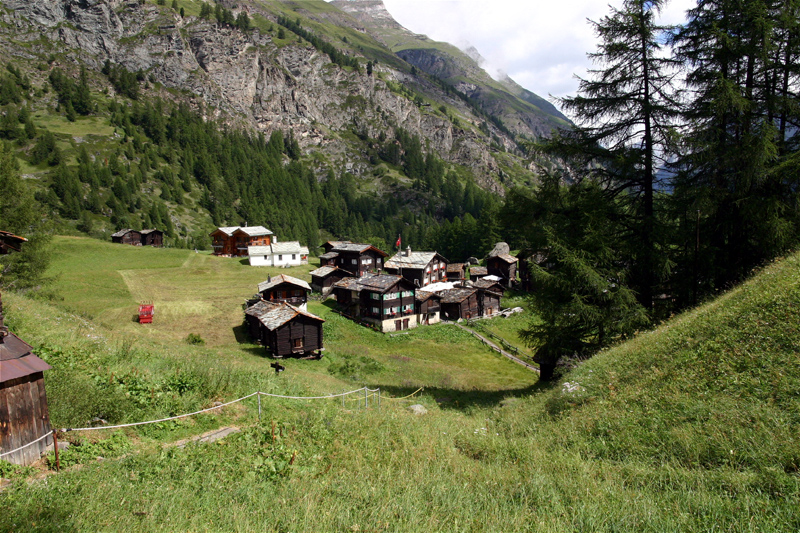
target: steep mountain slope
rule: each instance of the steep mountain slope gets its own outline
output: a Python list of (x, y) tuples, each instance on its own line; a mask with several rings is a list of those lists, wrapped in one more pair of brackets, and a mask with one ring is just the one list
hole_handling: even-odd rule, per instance
[[(144, 71), (152, 81), (202, 100), (209, 114), (262, 131), (291, 130), (306, 151), (317, 151), (342, 164), (346, 158), (351, 171), (359, 175), (368, 169), (361, 149), (341, 137), (351, 130), (373, 138), (398, 126), (419, 137), (444, 160), (472, 168), (482, 187), (502, 193), (498, 178), (502, 166), (490, 147), (492, 138), (513, 152), (514, 139), (493, 126), (477, 128), (488, 119), (428, 81), (411, 75), (407, 65), (357, 29), (356, 21), (325, 2), (239, 2), (231, 13), (248, 13), (256, 29), (246, 32), (193, 15), (199, 2), (184, 2), (186, 16), (164, 6), (117, 0), (82, 2), (70, 0), (46, 0), (34, 3), (23, 0), (6, 0), (5, 22), (14, 29), (5, 47), (9, 55), (36, 58), (36, 50), (49, 49), (61, 64), (78, 62), (98, 70), (107, 59), (133, 72)], [(379, 63), (373, 76), (363, 69), (337, 68), (323, 52), (290, 32), (282, 39), (277, 36), (279, 16), (295, 19), (348, 56), (359, 58), (363, 67), (372, 58)], [(501, 107), (482, 104), (482, 111), (509, 123), (517, 133), (546, 134), (557, 121), (518, 128), (529, 119), (510, 120)], [(476, 90), (496, 93), (495, 87), (466, 90), (474, 95)], [(516, 99), (515, 107), (524, 109), (527, 103)], [(422, 68), (434, 75), (436, 69)], [(410, 50), (405, 58), (415, 59)]]
[(417, 68), (439, 79), (468, 98), (479, 109), (500, 120), (500, 124), (515, 134), (536, 138), (549, 135), (552, 129), (568, 126), (569, 122), (554, 106), (542, 98), (521, 87), (507, 76), (499, 82), (490, 77), (481, 66), (483, 60), (478, 51), (473, 48), (463, 52), (451, 44), (434, 41), (423, 35), (414, 34), (394, 21), (381, 0), (333, 0), (333, 4), (357, 18), (364, 25), (365, 31), (389, 47), (400, 57)]

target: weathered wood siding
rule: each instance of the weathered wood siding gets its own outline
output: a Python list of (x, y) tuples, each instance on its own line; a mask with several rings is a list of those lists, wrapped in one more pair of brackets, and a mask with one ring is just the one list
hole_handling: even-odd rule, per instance
[[(273, 334), (274, 343), (270, 347), (271, 351), (275, 356), (282, 357), (311, 352), (318, 350), (322, 348), (322, 323), (313, 319), (301, 315), (280, 327)], [(294, 341), (298, 339), (302, 340), (302, 348), (294, 348)]]
[[(36, 440), (51, 431), (43, 375), (42, 371), (21, 378), (0, 383), (0, 453), (12, 450)], [(11, 455), (2, 458), (12, 463), (26, 465), (36, 461), (53, 441), (52, 436)]]

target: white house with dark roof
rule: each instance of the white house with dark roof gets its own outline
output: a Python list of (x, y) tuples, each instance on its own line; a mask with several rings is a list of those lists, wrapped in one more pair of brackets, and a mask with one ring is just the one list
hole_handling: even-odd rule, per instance
[(281, 243), (276, 242), (273, 237), (273, 242), (267, 246), (249, 246), (248, 249), (249, 262), (251, 266), (263, 266), (284, 267), (308, 264), (309, 250), (307, 246), (303, 246), (297, 241), (289, 241)]

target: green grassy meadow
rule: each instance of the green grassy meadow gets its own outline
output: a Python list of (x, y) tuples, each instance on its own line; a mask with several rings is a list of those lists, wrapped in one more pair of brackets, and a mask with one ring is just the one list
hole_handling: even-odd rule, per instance
[[(779, 260), (736, 289), (584, 362), (554, 384), (539, 384), (530, 372), (500, 358), (453, 326), (439, 325), (395, 337), (378, 334), (335, 315), (324, 303), (310, 302), (310, 310), (325, 317), (326, 355), (321, 361), (286, 361), (287, 371), (275, 376), (259, 348), (237, 337), (236, 324), (241, 322), (241, 302), (271, 270), (189, 251), (135, 248), (61, 236), (53, 243), (58, 252), (53, 268), (63, 301), (43, 302), (8, 292), (3, 298), (8, 325), (54, 367), (45, 375), (54, 426), (79, 425), (98, 415), (112, 422), (133, 421), (186, 412), (258, 390), (293, 395), (339, 392), (365, 385), (382, 389), (380, 409), (374, 396), (365, 410), (362, 399), (308, 401), (264, 399), (260, 421), (254, 398), (212, 414), (120, 431), (64, 434), (76, 444), (61, 456), (66, 468), (55, 474), (51, 462), (23, 469), (0, 465), (0, 474), (11, 480), (0, 493), (1, 531), (572, 531), (797, 531), (800, 527), (800, 363), (800, 254)], [(173, 447), (172, 442), (222, 426), (237, 426), (242, 431), (214, 443)], [(131, 321), (139, 297), (155, 299), (157, 315), (152, 328)], [(181, 340), (190, 332), (199, 333), (208, 343), (192, 347)], [(424, 404), (429, 413), (417, 417), (406, 409), (412, 401)], [(515, 322), (484, 322), (505, 335)], [(289, 270), (300, 278), (315, 265)], [(414, 399), (393, 400), (420, 388)], [(216, 333), (200, 328), (219, 323)]]

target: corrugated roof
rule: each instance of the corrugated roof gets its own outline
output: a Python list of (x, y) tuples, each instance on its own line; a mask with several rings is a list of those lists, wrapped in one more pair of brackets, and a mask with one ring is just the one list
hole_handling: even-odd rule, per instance
[(453, 289), (441, 292), (440, 295), (442, 298), (442, 303), (459, 303), (476, 293), (478, 289), (470, 288), (461, 288), (457, 289)]
[(307, 282), (294, 277), (283, 274), (276, 275), (269, 280), (261, 283), (258, 286), (258, 292), (262, 292), (283, 283), (287, 283), (301, 287), (311, 292), (311, 288)]
[(385, 262), (384, 267), (396, 269), (403, 268), (409, 268), (418, 269), (425, 268), (434, 258), (437, 254), (437, 252), (415, 252), (413, 251), (406, 257), (407, 251), (401, 251)]
[(125, 228), (127, 229), (122, 229), (112, 234), (112, 237), (121, 237), (128, 233), (136, 230), (131, 229), (129, 228)]
[(285, 302), (276, 303), (260, 301), (247, 309), (245, 313), (256, 318), (268, 329), (272, 331), (285, 324), (300, 315), (322, 322), (325, 321), (317, 316), (304, 311)]
[(253, 237), (258, 236), (273, 235), (273, 232), (269, 230), (263, 226), (247, 226), (243, 227), (237, 227), (234, 232), (238, 230), (243, 232), (249, 236)]

